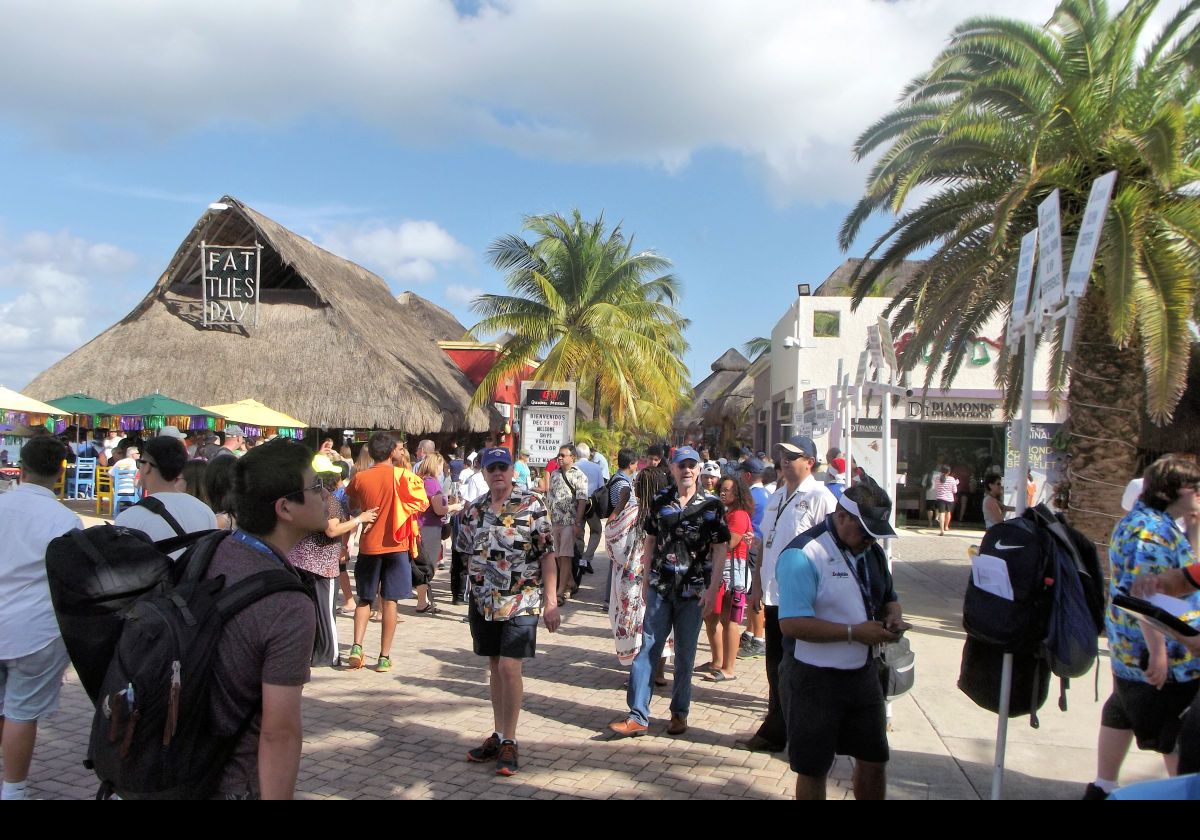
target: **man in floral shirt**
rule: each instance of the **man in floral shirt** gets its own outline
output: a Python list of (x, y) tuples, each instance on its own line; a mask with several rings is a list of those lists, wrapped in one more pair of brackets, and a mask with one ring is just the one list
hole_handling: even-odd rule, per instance
[(497, 760), (497, 774), (510, 776), (518, 771), (516, 731), (522, 700), (522, 661), (535, 655), (538, 615), (542, 616), (549, 632), (556, 632), (561, 621), (554, 595), (557, 572), (550, 536), (550, 519), (538, 496), (514, 486), (512, 456), (506, 449), (493, 448), (483, 451), (480, 461), (490, 491), (463, 511), (455, 548), (467, 556), (470, 587), (469, 618), (475, 654), (489, 658), (490, 690), (496, 730), (481, 746), (468, 752), (468, 761), (479, 762)]
[(644, 556), (651, 559), (641, 648), (632, 665), (627, 694), (628, 716), (608, 726), (617, 736), (640, 736), (648, 730), (653, 675), (669, 634), (674, 630), (675, 662), (669, 735), (686, 733), (691, 691), (691, 676), (703, 614), (714, 607), (722, 576), (712, 574), (713, 567), (723, 568), (730, 536), (725, 520), (725, 509), (717, 497), (699, 488), (699, 454), (690, 446), (678, 448), (670, 461), (674, 484), (653, 499), (645, 526)]

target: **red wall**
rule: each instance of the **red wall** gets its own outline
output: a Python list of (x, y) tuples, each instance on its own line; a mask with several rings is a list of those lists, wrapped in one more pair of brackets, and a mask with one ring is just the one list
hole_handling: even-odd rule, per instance
[[(492, 368), (499, 352), (489, 347), (468, 349), (445, 349), (444, 351), (450, 358), (466, 375), (473, 385), (478, 385)], [(515, 415), (515, 407), (519, 401), (521, 380), (532, 372), (532, 368), (528, 366), (521, 375), (514, 375), (509, 384), (500, 383), (493, 392), (492, 402), (505, 403), (514, 407), (511, 411)], [(501, 429), (492, 430), (501, 434), (501, 445), (513, 449), (513, 438), (511, 434), (503, 434)], [(511, 424), (512, 417), (507, 421)]]

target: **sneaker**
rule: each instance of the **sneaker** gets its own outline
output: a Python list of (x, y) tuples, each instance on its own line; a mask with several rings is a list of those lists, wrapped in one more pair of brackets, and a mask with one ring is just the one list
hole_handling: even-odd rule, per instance
[(385, 673), (391, 670), (392, 665), (390, 657), (381, 655), (378, 659), (376, 668), (375, 670), (380, 673)]
[(519, 768), (518, 759), (518, 752), (517, 745), (514, 741), (506, 740), (500, 745), (499, 752), (497, 759), (496, 772), (498, 775), (509, 776), (516, 774)]
[(1109, 794), (1097, 786), (1093, 783), (1089, 783), (1086, 788), (1082, 800), (1106, 800)]
[(500, 752), (501, 746), (501, 741), (497, 734), (494, 733), (484, 741), (482, 745), (469, 751), (467, 755), (467, 759), (472, 762), (481, 763), (496, 759)]
[(349, 653), (348, 662), (349, 668), (354, 669), (358, 669), (362, 667), (365, 658), (362, 646), (357, 644), (352, 646)]
[(745, 659), (761, 657), (765, 656), (765, 642), (752, 640), (750, 644), (745, 648), (739, 651), (737, 657), (740, 659)]
[(740, 635), (739, 646), (739, 652), (747, 648), (753, 641), (753, 636), (747, 632)]

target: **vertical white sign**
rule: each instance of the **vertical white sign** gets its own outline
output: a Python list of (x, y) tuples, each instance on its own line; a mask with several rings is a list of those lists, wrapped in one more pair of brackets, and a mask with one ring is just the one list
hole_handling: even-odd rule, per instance
[(899, 367), (895, 351), (894, 342), (889, 323), (884, 317), (880, 316), (877, 320), (877, 328), (879, 333), (882, 353), (890, 369), (895, 372), (899, 373)]
[(1044, 310), (1054, 309), (1063, 298), (1063, 275), (1061, 235), (1060, 199), (1059, 190), (1055, 189), (1038, 207), (1039, 251), (1038, 269), (1040, 304)]
[(881, 339), (878, 325), (868, 325), (868, 347), (872, 361), (877, 369), (882, 370), (884, 362), (881, 345)]
[(1101, 232), (1113, 191), (1117, 175), (1115, 170), (1100, 177), (1093, 183), (1076, 243), (1067, 277), (1066, 292), (1068, 297), (1083, 297), (1086, 292), (1087, 284), (1098, 247)]
[(868, 352), (864, 349), (860, 354), (856, 373), (855, 384), (861, 388), (865, 383), (867, 378), (868, 356)]
[(1009, 331), (1009, 337), (1015, 339), (1019, 332), (1020, 323), (1028, 312), (1030, 288), (1034, 262), (1035, 252), (1038, 236), (1038, 230), (1034, 229), (1025, 235), (1022, 240), (1013, 298)]

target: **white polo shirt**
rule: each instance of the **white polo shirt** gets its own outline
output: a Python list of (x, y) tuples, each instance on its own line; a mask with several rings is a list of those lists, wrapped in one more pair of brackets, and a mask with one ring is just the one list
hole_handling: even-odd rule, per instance
[(776, 579), (776, 566), (781, 553), (798, 536), (824, 520), (836, 509), (837, 500), (823, 483), (811, 475), (801, 482), (794, 493), (789, 492), (786, 483), (780, 484), (768, 501), (760, 524), (763, 546), (760, 574), (764, 603), (769, 606), (779, 606), (779, 588)]
[[(202, 501), (188, 494), (180, 492), (159, 492), (151, 496), (160, 501), (187, 534), (216, 528), (217, 524), (214, 512)], [(114, 525), (143, 531), (155, 541), (170, 539), (177, 536), (173, 528), (160, 516), (144, 506), (132, 506), (124, 509), (113, 521)], [(174, 560), (180, 558), (186, 549), (179, 549), (171, 554)]]
[(80, 518), (59, 502), (53, 492), (38, 485), (27, 483), (18, 486), (0, 496), (0, 537), (5, 545), (0, 555), (0, 660), (17, 659), (40, 650), (61, 636), (50, 597), (45, 560), (48, 543), (53, 539), (82, 526)]

